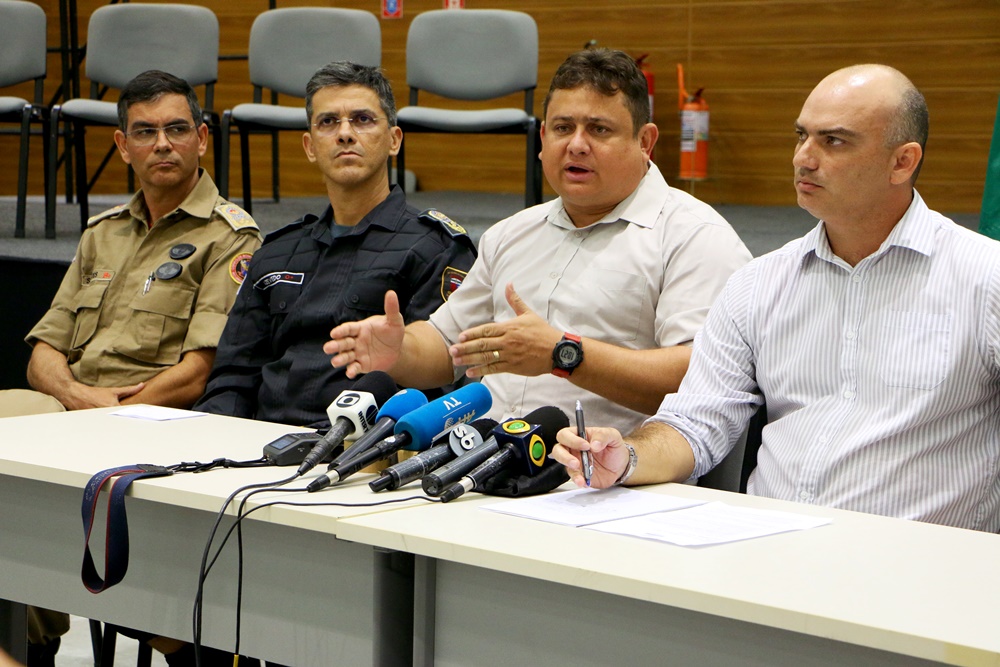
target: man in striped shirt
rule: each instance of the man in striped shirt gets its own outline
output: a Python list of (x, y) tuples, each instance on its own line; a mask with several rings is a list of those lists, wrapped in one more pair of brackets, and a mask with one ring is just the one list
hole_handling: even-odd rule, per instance
[(564, 429), (555, 454), (578, 484), (583, 484), (577, 449), (591, 449), (596, 462), (592, 486), (680, 481), (704, 475), (728, 454), (758, 407), (766, 404), (768, 420), (748, 493), (993, 532), (1000, 530), (1000, 244), (961, 227), (927, 207), (914, 188), (928, 134), (925, 99), (906, 77), (888, 66), (862, 65), (839, 70), (824, 79), (807, 98), (795, 126), (794, 181), (799, 205), (821, 220), (812, 232), (734, 273), (697, 338), (690, 367), (677, 395), (667, 395), (656, 415), (625, 439), (613, 428), (589, 428), (587, 441)]

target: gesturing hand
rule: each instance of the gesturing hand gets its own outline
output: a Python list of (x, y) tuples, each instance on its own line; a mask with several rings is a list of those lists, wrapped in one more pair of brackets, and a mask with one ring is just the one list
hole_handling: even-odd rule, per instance
[(400, 311), (398, 298), (394, 291), (389, 290), (385, 295), (384, 305), (385, 315), (376, 315), (361, 321), (345, 323), (337, 326), (330, 331), (331, 340), (324, 344), (323, 349), (325, 353), (332, 355), (331, 364), (335, 367), (346, 366), (346, 376), (354, 379), (357, 375), (375, 370), (387, 371), (396, 363), (401, 353), (405, 327), (404, 319)]
[(527, 376), (541, 375), (552, 371), (552, 351), (563, 335), (530, 309), (515, 291), (511, 282), (505, 288), (506, 300), (515, 313), (515, 318), (499, 323), (490, 323), (471, 328), (461, 333), (458, 342), (448, 349), (456, 366), (469, 366), (465, 374), (472, 379), (490, 374), (504, 372)]

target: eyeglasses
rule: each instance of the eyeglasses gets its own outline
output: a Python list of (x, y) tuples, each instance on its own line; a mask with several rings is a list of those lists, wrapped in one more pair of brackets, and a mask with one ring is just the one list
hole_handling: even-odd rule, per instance
[(378, 125), (378, 121), (383, 119), (378, 118), (366, 113), (359, 113), (353, 116), (343, 118), (339, 118), (334, 116), (326, 116), (322, 117), (316, 122), (312, 124), (318, 134), (325, 135), (330, 135), (339, 131), (343, 121), (347, 121), (356, 134), (368, 133), (374, 131)]
[(196, 129), (194, 126), (184, 123), (179, 123), (166, 126), (161, 128), (155, 127), (150, 127), (142, 128), (126, 133), (126, 136), (132, 139), (137, 146), (149, 146), (155, 144), (161, 131), (171, 144), (185, 143), (191, 139), (195, 133)]

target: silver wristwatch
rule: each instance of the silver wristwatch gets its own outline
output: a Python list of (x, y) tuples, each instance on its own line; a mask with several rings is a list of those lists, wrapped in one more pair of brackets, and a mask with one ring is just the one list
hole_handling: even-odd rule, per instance
[(629, 458), (625, 469), (619, 478), (615, 481), (614, 486), (619, 486), (626, 483), (636, 470), (638, 460), (636, 452), (633, 446), (627, 442), (623, 442), (624, 447), (627, 449)]

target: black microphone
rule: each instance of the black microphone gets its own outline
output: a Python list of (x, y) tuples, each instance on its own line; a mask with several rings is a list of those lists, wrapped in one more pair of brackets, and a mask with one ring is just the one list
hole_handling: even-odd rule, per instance
[(426, 404), (401, 417), (396, 423), (394, 435), (374, 445), (364, 452), (333, 468), (307, 485), (307, 492), (317, 491), (342, 480), (374, 462), (386, 458), (402, 448), (422, 450), (429, 448), (437, 434), (457, 423), (473, 420), (479, 413), (489, 410), (492, 404), (492, 397), (488, 389), (479, 382), (461, 388)]
[(484, 433), (485, 440), (479, 445), (423, 476), (421, 482), (422, 490), (429, 496), (436, 497), (446, 488), (463, 477), (499, 450), (499, 444), (493, 432), (495, 425), (488, 433)]
[(433, 471), (445, 463), (483, 443), (483, 439), (497, 424), (496, 420), (488, 419), (479, 419), (469, 424), (459, 424), (453, 427), (437, 440), (442, 441), (423, 452), (386, 468), (379, 477), (369, 483), (370, 488), (375, 492), (397, 489)]
[[(500, 443), (497, 437), (504, 438), (502, 424), (494, 429), (484, 443), (423, 477), (422, 488), (425, 493), (431, 496), (438, 496), (449, 486), (458, 481), (500, 450)], [(554, 429), (553, 434), (568, 424), (568, 418), (562, 410), (554, 406), (543, 406), (529, 413), (521, 420), (507, 420), (511, 421), (525, 421), (529, 423), (544, 424)]]
[[(522, 420), (511, 420), (503, 423), (494, 430), (500, 443), (500, 450), (460, 480), (444, 490), (439, 496), (442, 502), (449, 502), (461, 496), (468, 491), (479, 489), (484, 482), (503, 470), (519, 468), (522, 474), (537, 475), (544, 467), (552, 443), (556, 443), (556, 435), (561, 428), (569, 427), (569, 420), (565, 413), (558, 409), (547, 406), (550, 410), (540, 415), (534, 413)], [(529, 417), (536, 423), (532, 424), (527, 421)], [(534, 412), (539, 413), (542, 409)]]
[(371, 428), (375, 422), (379, 405), (386, 402), (398, 389), (389, 374), (379, 371), (374, 371), (359, 378), (351, 389), (343, 391), (328, 408), (327, 412), (331, 422), (331, 428), (306, 456), (298, 468), (297, 475), (301, 476), (310, 470), (336, 448), (343, 445), (345, 439), (359, 436)]

